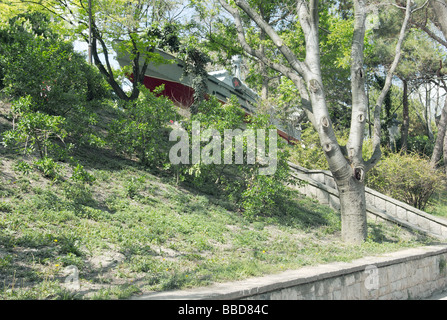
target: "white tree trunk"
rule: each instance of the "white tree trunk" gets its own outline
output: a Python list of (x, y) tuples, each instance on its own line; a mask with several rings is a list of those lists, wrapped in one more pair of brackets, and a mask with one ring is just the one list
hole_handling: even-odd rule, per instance
[(366, 209), (365, 192), (365, 185), (353, 178), (349, 180), (346, 184), (340, 184), (338, 187), (340, 196), (341, 216), (341, 221), (342, 241), (349, 243), (358, 243), (365, 240), (367, 236)]

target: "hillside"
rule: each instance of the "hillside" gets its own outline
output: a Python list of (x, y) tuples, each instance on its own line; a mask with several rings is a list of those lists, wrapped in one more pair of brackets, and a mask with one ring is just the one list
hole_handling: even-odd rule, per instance
[[(206, 285), (214, 282), (239, 279), (334, 261), (348, 261), (361, 257), (425, 244), (431, 240), (394, 226), (388, 226), (371, 222), (368, 228), (369, 240), (361, 245), (347, 245), (340, 241), (340, 218), (338, 213), (298, 194), (286, 204), (292, 208), (293, 214), (248, 219), (234, 209), (231, 203), (217, 195), (201, 192), (186, 184), (177, 184), (174, 178), (154, 169), (150, 170), (131, 159), (122, 158), (109, 149), (84, 147), (74, 151), (74, 158), (96, 179), (91, 183), (77, 183), (70, 179), (74, 172), (67, 163), (59, 162), (61, 175), (55, 180), (48, 179), (36, 169), (20, 170), (17, 165), (32, 158), (19, 156), (10, 149), (0, 146), (0, 299), (122, 299), (145, 292)], [(0, 133), (12, 127), (8, 104), (1, 104)], [(97, 112), (100, 118), (97, 130), (102, 130), (115, 112), (103, 105)], [(74, 274), (69, 270), (78, 270), (80, 287), (71, 291), (66, 282)]]

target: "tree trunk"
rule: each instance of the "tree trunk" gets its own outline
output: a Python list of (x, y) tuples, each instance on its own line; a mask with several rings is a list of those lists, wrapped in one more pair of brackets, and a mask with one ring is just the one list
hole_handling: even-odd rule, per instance
[(435, 22), (436, 26), (440, 28), (445, 38), (446, 35), (447, 37), (447, 5), (445, 1), (446, 0), (436, 0), (434, 1), (430, 1), (430, 4), (434, 10), (433, 11), (435, 14), (436, 18), (437, 18)]
[(402, 80), (403, 82), (403, 109), (402, 113), (403, 121), (401, 128), (401, 151), (403, 152), (407, 152), (408, 146), (408, 142), (409, 120), (409, 115), (408, 94), (408, 85), (407, 80)]
[[(445, 100), (444, 106), (441, 112), (441, 116), (438, 125), (438, 130), (437, 137), (435, 143), (433, 152), (430, 161), (433, 168), (435, 168), (440, 160), (441, 158), (443, 147), (443, 143), (445, 148), (446, 141), (445, 140), (445, 135), (447, 127), (447, 96)], [(446, 157), (446, 150), (444, 150), (444, 158), (444, 162), (447, 158)]]
[(425, 123), (427, 135), (431, 142), (434, 138), (431, 126), (431, 118), (432, 120), (431, 111), (431, 92), (430, 83), (429, 83), (427, 84), (426, 85), (426, 100), (424, 113), (426, 122)]
[(367, 235), (366, 203), (365, 198), (365, 187), (364, 183), (359, 181), (352, 177), (346, 181), (337, 183), (339, 192), (341, 215), (341, 231), (342, 241), (349, 243), (361, 243), (366, 239)]
[[(261, 100), (265, 101), (268, 99), (269, 91), (269, 79), (268, 75), (267, 66), (261, 61), (259, 61), (259, 65), (262, 84), (261, 85)], [(265, 50), (263, 42), (266, 38), (266, 34), (264, 30), (260, 30), (260, 42), (261, 40), (260, 48), (261, 54), (265, 54)], [(262, 13), (262, 8), (261, 11)]]

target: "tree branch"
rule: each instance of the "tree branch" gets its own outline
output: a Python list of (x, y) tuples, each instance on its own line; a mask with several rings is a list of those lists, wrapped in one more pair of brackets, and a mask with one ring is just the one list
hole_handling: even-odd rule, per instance
[(365, 171), (369, 171), (380, 159), (381, 155), (381, 147), (380, 143), (381, 133), (381, 120), (380, 122), (381, 107), (386, 95), (390, 89), (393, 75), (396, 69), (402, 53), (402, 45), (406, 35), (406, 30), (409, 23), (410, 18), (411, 14), (411, 0), (407, 0), (404, 20), (402, 24), (397, 44), (395, 50), (395, 56), (392, 63), (390, 68), (387, 73), (385, 83), (383, 88), (376, 103), (374, 114), (374, 125), (373, 148), (373, 153), (371, 157), (365, 164)]
[[(244, 0), (235, 0), (236, 5), (239, 7), (267, 34), (289, 63), (292, 68), (302, 76), (304, 76), (307, 70), (303, 62), (299, 61), (294, 54), (287, 45), (284, 44), (281, 38), (271, 26), (267, 23), (264, 20), (256, 11), (252, 9), (248, 3)], [(221, 3), (226, 1), (219, 0)]]
[(298, 76), (295, 72), (295, 70), (287, 67), (283, 65), (270, 60), (262, 51), (252, 48), (247, 42), (245, 36), (244, 28), (242, 24), (242, 20), (239, 13), (237, 9), (232, 7), (224, 0), (219, 0), (220, 3), (226, 11), (230, 13), (233, 17), (235, 22), (238, 39), (244, 51), (245, 51), (250, 55), (260, 60), (265, 64), (271, 68), (289, 77), (297, 78)]
[(410, 22), (414, 25), (422, 30), (427, 33), (427, 35), (447, 48), (447, 41), (446, 41), (438, 36), (434, 33), (425, 25), (415, 22)]
[(351, 83), (352, 105), (352, 113), (349, 138), (346, 146), (349, 160), (353, 166), (363, 166), (362, 149), (366, 119), (367, 99), (365, 90), (364, 59), (364, 42), (366, 26), (365, 25), (366, 17), (365, 2), (362, 0), (354, 0), (354, 8), (355, 16), (353, 38), (351, 49)]

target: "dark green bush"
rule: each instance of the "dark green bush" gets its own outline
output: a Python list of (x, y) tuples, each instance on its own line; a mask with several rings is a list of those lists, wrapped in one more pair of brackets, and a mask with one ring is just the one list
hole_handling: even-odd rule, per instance
[(78, 114), (80, 108), (85, 106), (86, 101), (104, 97), (106, 93), (104, 82), (98, 72), (87, 64), (84, 56), (75, 51), (71, 42), (64, 41), (60, 35), (51, 29), (50, 19), (46, 15), (39, 13), (32, 13), (17, 16), (10, 20), (8, 25), (0, 29), (0, 66), (4, 91), (12, 100), (25, 96), (30, 96), (33, 101), (34, 111), (40, 111), (52, 115), (68, 116)]
[[(97, 71), (92, 66), (88, 65), (84, 56), (74, 50), (72, 43), (64, 40), (61, 35), (54, 31), (49, 17), (41, 13), (24, 13), (9, 20), (9, 24), (0, 28), (0, 75), (2, 79), (3, 92), (7, 98), (13, 101), (17, 100), (15, 114), (18, 118), (18, 126), (33, 126), (41, 130), (43, 124), (51, 126), (54, 135), (56, 125), (60, 130), (59, 134), (71, 137), (76, 144), (89, 143), (94, 135), (92, 128), (96, 120), (94, 107), (99, 101), (107, 96), (105, 81)], [(26, 98), (26, 109), (20, 107), (20, 99)], [(41, 156), (48, 156), (45, 151), (39, 150)], [(40, 139), (35, 139), (37, 147)]]

